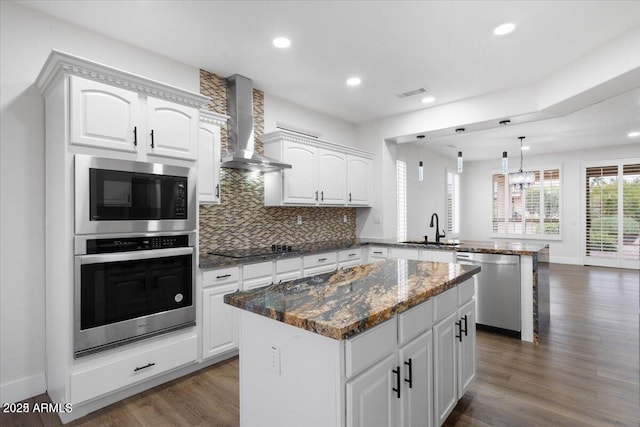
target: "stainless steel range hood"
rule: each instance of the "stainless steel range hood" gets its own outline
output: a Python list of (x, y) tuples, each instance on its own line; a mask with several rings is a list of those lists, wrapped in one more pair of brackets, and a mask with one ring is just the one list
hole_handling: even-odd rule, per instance
[(258, 153), (254, 151), (253, 91), (252, 81), (246, 77), (236, 74), (227, 78), (227, 99), (228, 113), (230, 117), (228, 121), (228, 151), (222, 155), (221, 167), (264, 172), (268, 172), (291, 168), (291, 165), (283, 163)]

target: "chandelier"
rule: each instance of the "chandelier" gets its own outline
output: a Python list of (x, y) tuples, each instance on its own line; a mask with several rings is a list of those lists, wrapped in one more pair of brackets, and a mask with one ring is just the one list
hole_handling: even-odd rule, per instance
[(526, 138), (523, 136), (517, 137), (520, 141), (520, 167), (519, 172), (509, 173), (509, 182), (514, 190), (521, 190), (524, 188), (528, 188), (535, 183), (535, 172), (527, 171), (523, 171), (523, 140)]

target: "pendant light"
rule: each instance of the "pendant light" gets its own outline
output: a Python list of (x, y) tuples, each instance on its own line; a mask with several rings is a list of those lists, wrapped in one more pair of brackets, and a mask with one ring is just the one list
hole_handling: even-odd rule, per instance
[(509, 182), (514, 190), (521, 190), (524, 188), (529, 188), (535, 181), (535, 172), (528, 171), (523, 173), (523, 149), (522, 151), (524, 136), (517, 137), (520, 141), (520, 167), (519, 172), (509, 174)]
[[(502, 155), (501, 170), (502, 174), (506, 175), (507, 173), (508, 175), (508, 158), (507, 151), (503, 151)], [(510, 122), (510, 120), (506, 119), (508, 120), (503, 120), (499, 122), (499, 125), (504, 127), (503, 135), (503, 139), (506, 139), (506, 127)]]
[[(424, 178), (423, 165), (423, 161), (421, 160), (419, 161), (418, 172), (418, 181), (422, 182)], [(415, 137), (419, 140), (423, 140), (425, 137), (425, 135), (418, 135)], [(420, 150), (421, 152), (422, 155), (422, 145)]]
[[(462, 152), (458, 150), (457, 163), (457, 172), (462, 174), (463, 170), (463, 161)], [(458, 128), (454, 130), (457, 133), (463, 133), (465, 132), (465, 128)]]

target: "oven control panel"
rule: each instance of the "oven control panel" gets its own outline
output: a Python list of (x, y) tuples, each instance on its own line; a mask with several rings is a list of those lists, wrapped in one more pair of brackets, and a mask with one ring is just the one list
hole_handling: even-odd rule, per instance
[(86, 254), (92, 254), (107, 253), (163, 249), (185, 247), (189, 247), (189, 235), (185, 235), (132, 237), (109, 238), (93, 239), (88, 239), (86, 243)]

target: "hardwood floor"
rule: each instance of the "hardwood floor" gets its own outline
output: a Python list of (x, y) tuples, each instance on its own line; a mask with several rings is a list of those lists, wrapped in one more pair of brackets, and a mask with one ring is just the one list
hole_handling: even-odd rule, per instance
[[(477, 378), (446, 421), (445, 426), (603, 426), (607, 425), (640, 426), (640, 390), (639, 305), (640, 271), (552, 264), (550, 273), (551, 323), (548, 331), (542, 334), (539, 346), (480, 331), (477, 335)], [(124, 400), (73, 422), (71, 426), (238, 426), (238, 359), (234, 358)], [(56, 426), (61, 423), (55, 414), (29, 414), (20, 416), (0, 414), (0, 426)], [(28, 400), (31, 404), (49, 400), (45, 394)]]

